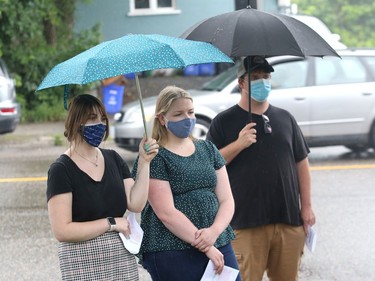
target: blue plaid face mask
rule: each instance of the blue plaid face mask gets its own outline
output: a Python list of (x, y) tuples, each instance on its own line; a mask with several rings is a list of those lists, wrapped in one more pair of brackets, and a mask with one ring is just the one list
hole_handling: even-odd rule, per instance
[(98, 124), (94, 124), (84, 125), (83, 128), (82, 135), (85, 141), (92, 146), (97, 147), (99, 146), (103, 139), (104, 135), (105, 135), (107, 126), (106, 125), (101, 123), (96, 123)]
[(251, 81), (251, 96), (255, 101), (262, 102), (266, 101), (268, 97), (271, 90), (271, 84), (269, 80), (267, 79), (259, 79), (257, 80)]
[(194, 127), (196, 122), (196, 118), (186, 118), (182, 120), (174, 122), (175, 121), (169, 121), (165, 118), (167, 120), (166, 127), (176, 136), (180, 138), (187, 138), (190, 134), (192, 131)]

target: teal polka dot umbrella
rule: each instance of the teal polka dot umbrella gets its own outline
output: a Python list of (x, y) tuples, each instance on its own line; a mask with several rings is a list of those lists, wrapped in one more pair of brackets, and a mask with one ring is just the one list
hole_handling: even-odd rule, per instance
[[(119, 38), (101, 43), (57, 65), (49, 72), (38, 87), (36, 91), (57, 86), (65, 85), (65, 108), (68, 92), (68, 84), (86, 84), (91, 82), (129, 73), (135, 73), (150, 70), (168, 68), (183, 68), (189, 65), (216, 62), (226, 62), (233, 63), (232, 60), (218, 49), (209, 43), (195, 41), (155, 34), (150, 35), (142, 34), (130, 34)], [(142, 98), (140, 90), (138, 77), (136, 74), (136, 81), (142, 109), (143, 110)]]

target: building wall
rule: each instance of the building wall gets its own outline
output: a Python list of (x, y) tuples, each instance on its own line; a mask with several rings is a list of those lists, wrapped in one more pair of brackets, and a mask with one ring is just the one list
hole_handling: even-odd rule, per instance
[(100, 0), (93, 0), (88, 3), (84, 3), (81, 1), (77, 2), (77, 6), (75, 18), (75, 29), (79, 30), (91, 27), (97, 23), (100, 23), (104, 41), (117, 38), (129, 33), (153, 34), (154, 33), (172, 36), (179, 36), (189, 27), (200, 20), (227, 12), (235, 11), (235, 2), (227, 0), (176, 0), (177, 9), (182, 12), (175, 14), (154, 15), (144, 16), (128, 16), (130, 7), (129, 0), (110, 0), (106, 1)]
[(236, 10), (245, 8), (249, 5), (253, 8), (263, 11), (272, 12), (278, 12), (278, 0), (235, 0), (235, 4)]
[(258, 3), (259, 10), (270, 12), (274, 13), (279, 11), (278, 1), (276, 0), (261, 0), (259, 4)]

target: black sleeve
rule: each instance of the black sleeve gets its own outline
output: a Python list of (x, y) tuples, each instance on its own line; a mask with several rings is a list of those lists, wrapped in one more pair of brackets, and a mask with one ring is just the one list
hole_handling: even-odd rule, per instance
[(206, 140), (208, 140), (212, 142), (218, 149), (221, 149), (224, 145), (223, 139), (224, 140), (222, 128), (219, 116), (215, 117), (211, 123), (209, 130), (206, 136)]
[(124, 160), (116, 151), (112, 150), (114, 154), (115, 159), (119, 166), (120, 167), (123, 179), (132, 178), (130, 170), (127, 164)]
[(55, 195), (72, 192), (72, 182), (67, 168), (65, 164), (61, 162), (54, 162), (50, 167), (48, 171), (47, 188), (46, 194), (47, 196), (47, 201), (48, 203), (49, 199)]
[(310, 150), (301, 130), (294, 117), (291, 117), (292, 121), (293, 131), (293, 148), (295, 161), (296, 163), (301, 161), (307, 157), (310, 152)]

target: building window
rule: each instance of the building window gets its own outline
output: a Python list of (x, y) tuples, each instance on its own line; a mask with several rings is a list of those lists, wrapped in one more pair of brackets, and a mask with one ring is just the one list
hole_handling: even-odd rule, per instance
[(180, 13), (180, 10), (176, 9), (176, 0), (131, 0), (129, 1), (130, 5), (130, 11), (128, 15), (131, 16), (142, 16), (146, 15), (167, 14), (176, 14)]

